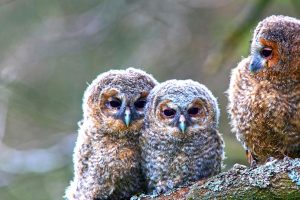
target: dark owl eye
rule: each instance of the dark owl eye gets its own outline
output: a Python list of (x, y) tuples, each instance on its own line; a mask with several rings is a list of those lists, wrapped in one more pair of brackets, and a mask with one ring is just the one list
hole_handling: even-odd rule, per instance
[(120, 108), (122, 103), (121, 104), (121, 100), (117, 99), (113, 99), (108, 101), (108, 106), (112, 108), (118, 108), (119, 109)]
[(165, 109), (164, 111), (163, 109), (163, 114), (166, 116), (171, 118), (175, 116), (176, 112), (176, 110), (172, 109)]
[(137, 109), (143, 109), (146, 103), (146, 100), (144, 99), (141, 99), (137, 100), (134, 104)]
[(271, 56), (272, 54), (272, 49), (268, 47), (266, 47), (262, 49), (261, 52), (260, 51), (262, 57), (267, 58)]
[(191, 107), (193, 108), (188, 109), (188, 111), (187, 111), (189, 115), (193, 115), (191, 116), (196, 115), (199, 113), (199, 108), (195, 107)]

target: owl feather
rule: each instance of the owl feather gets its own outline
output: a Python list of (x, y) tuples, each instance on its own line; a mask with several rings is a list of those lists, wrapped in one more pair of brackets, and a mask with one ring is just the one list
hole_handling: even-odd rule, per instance
[(227, 90), (229, 102), (228, 110), (233, 131), (246, 150), (248, 156), (248, 160), (251, 165), (258, 164), (262, 164), (271, 158), (281, 159), (287, 156), (294, 158), (300, 157), (300, 21), (294, 18), (280, 15), (268, 17), (259, 23), (254, 32), (251, 45), (251, 52), (249, 56), (241, 61), (236, 68), (232, 70), (229, 89)]
[(224, 155), (224, 144), (222, 138), (217, 129), (219, 116), (219, 111), (216, 99), (208, 89), (203, 85), (191, 80), (170, 80), (156, 86), (149, 95), (145, 109), (145, 124), (140, 139), (140, 143), (142, 151), (142, 169), (147, 181), (148, 193), (163, 193), (174, 188), (190, 184), (195, 181), (214, 175), (220, 172)]
[(132, 195), (143, 192), (143, 179), (140, 164), (140, 159), (139, 137), (144, 118), (144, 108), (147, 96), (152, 88), (157, 84), (156, 80), (150, 75), (141, 70), (129, 68), (126, 70), (111, 70), (99, 75), (89, 86), (84, 93), (83, 104), (83, 119), (79, 126), (78, 136), (73, 156), (74, 168), (74, 178), (70, 185), (66, 191), (66, 198), (70, 200), (94, 199), (129, 199)]

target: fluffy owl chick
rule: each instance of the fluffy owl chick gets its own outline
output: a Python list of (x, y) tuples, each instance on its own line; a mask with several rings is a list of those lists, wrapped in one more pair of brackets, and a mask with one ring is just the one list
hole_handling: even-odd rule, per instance
[(242, 143), (248, 153), (248, 160), (251, 165), (255, 163), (260, 164), (264, 163), (269, 157), (280, 159), (286, 156), (295, 158), (300, 156), (300, 21), (294, 18), (283, 16), (270, 16), (259, 23), (254, 32), (251, 47), (251, 54), (240, 62), (232, 72), (228, 93), (229, 105), (228, 110), (230, 115), (233, 132), (235, 132), (238, 140)]
[(217, 129), (219, 115), (219, 111), (216, 99), (208, 89), (203, 85), (191, 80), (170, 80), (156, 86), (149, 94), (145, 110), (145, 122), (140, 139), (140, 143), (142, 151), (142, 168), (147, 181), (148, 192), (153, 194), (162, 193), (179, 186), (188, 185), (194, 181), (214, 175), (220, 172), (222, 163), (224, 149), (223, 140)]
[(130, 68), (126, 70), (112, 70), (99, 75), (86, 90), (83, 99), (83, 110), (84, 116), (79, 129), (78, 137), (74, 151), (73, 159), (74, 165), (74, 178), (70, 185), (66, 191), (66, 198), (70, 200), (122, 199), (129, 199), (132, 195), (142, 191), (142, 179), (140, 163), (139, 134), (143, 124), (144, 114), (144, 108), (149, 91), (157, 84), (156, 80), (150, 75), (138, 69)]

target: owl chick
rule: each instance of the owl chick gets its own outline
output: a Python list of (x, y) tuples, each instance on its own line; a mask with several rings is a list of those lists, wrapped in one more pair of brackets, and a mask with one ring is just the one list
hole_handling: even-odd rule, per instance
[(126, 70), (111, 70), (99, 75), (86, 90), (83, 99), (83, 110), (84, 116), (79, 129), (78, 137), (74, 151), (73, 159), (74, 165), (74, 178), (70, 185), (66, 191), (66, 198), (70, 200), (122, 199), (129, 199), (132, 195), (142, 191), (143, 179), (141, 174), (139, 140), (140, 130), (143, 124), (144, 114), (144, 108), (149, 92), (158, 82), (150, 75), (138, 69), (130, 68)]
[(224, 149), (223, 140), (217, 129), (219, 115), (219, 111), (216, 99), (208, 89), (203, 85), (191, 80), (170, 80), (156, 86), (149, 94), (145, 110), (145, 122), (140, 139), (143, 172), (147, 180), (147, 184), (148, 192), (154, 194), (163, 193), (171, 189), (176, 187), (190, 184), (190, 182), (214, 175), (220, 172), (222, 163)]
[(285, 16), (270, 16), (259, 23), (254, 32), (251, 47), (251, 52), (249, 56), (241, 61), (238, 65), (232, 72), (228, 94), (229, 104), (228, 109), (231, 120), (232, 128), (236, 135), (238, 140), (242, 143), (248, 155), (248, 161), (252, 166), (254, 163), (261, 164), (272, 158), (281, 159), (285, 156), (294, 158), (300, 156), (300, 21), (294, 18)]

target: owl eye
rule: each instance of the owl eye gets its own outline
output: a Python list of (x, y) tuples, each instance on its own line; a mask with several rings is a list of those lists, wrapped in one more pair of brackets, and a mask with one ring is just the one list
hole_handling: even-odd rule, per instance
[(121, 104), (121, 100), (117, 99), (112, 99), (108, 101), (108, 106), (112, 108), (116, 108), (119, 109), (120, 108), (122, 103)]
[(266, 47), (262, 49), (260, 53), (262, 57), (267, 58), (269, 58), (272, 54), (272, 49), (268, 47)]
[(137, 100), (134, 104), (137, 109), (143, 109), (146, 103), (146, 100), (144, 99), (141, 99)]
[(189, 115), (193, 116), (198, 114), (199, 112), (199, 108), (195, 107), (191, 107), (193, 108), (188, 109), (188, 111), (187, 111)]
[(165, 109), (164, 111), (163, 109), (163, 114), (166, 116), (171, 118), (175, 116), (176, 112), (176, 110), (172, 109)]

